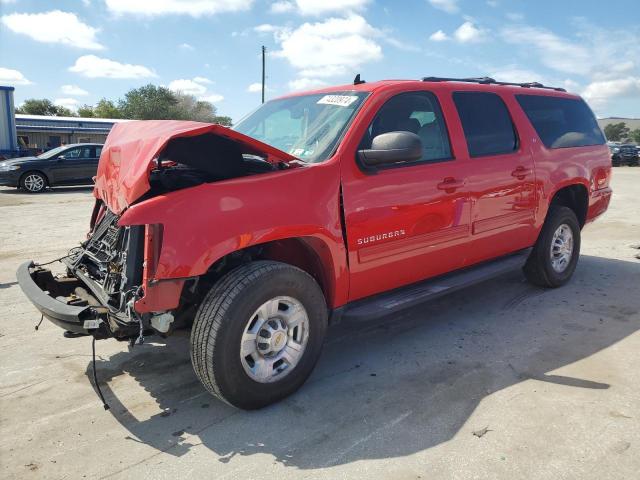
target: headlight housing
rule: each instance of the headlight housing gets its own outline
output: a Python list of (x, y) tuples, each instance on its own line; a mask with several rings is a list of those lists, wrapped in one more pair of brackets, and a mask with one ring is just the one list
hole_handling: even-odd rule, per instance
[(20, 169), (20, 166), (18, 165), (11, 165), (4, 163), (0, 163), (0, 171), (12, 171)]

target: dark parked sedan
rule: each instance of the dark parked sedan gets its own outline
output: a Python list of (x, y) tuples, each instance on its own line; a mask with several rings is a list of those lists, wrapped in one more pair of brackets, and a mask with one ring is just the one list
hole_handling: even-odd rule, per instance
[(627, 165), (632, 166), (638, 166), (639, 162), (639, 153), (637, 147), (633, 145), (621, 144), (623, 145), (617, 145), (610, 147), (612, 155), (612, 165), (615, 166)]
[(85, 143), (61, 146), (48, 151), (38, 156), (17, 158), (0, 162), (0, 185), (18, 187), (32, 193), (40, 192), (49, 186), (91, 184), (97, 170), (98, 162), (102, 148), (102, 144), (89, 144)]

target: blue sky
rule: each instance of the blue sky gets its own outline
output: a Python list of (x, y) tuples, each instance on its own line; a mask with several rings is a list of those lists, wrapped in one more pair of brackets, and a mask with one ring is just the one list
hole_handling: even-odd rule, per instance
[(95, 103), (101, 98), (117, 99), (130, 89), (150, 82), (186, 92), (213, 103), (220, 112), (237, 120), (260, 103), (260, 45), (267, 45), (267, 98), (293, 90), (350, 82), (358, 72), (367, 80), (430, 76), (492, 76), (500, 80), (541, 82), (582, 94), (599, 116), (640, 117), (640, 23), (637, 0), (586, 1), (449, 0), (0, 0), (0, 85), (14, 85), (17, 105), (27, 98), (49, 98), (69, 107)]

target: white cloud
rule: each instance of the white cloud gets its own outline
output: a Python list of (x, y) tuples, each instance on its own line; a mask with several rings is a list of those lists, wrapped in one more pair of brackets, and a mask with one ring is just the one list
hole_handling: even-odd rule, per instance
[(57, 98), (53, 101), (54, 105), (65, 107), (73, 111), (77, 109), (79, 102), (77, 99), (71, 98)]
[(270, 12), (276, 14), (287, 13), (292, 11), (296, 8), (293, 2), (287, 1), (276, 1), (270, 5)]
[(441, 30), (439, 30), (431, 34), (429, 38), (431, 41), (440, 42), (444, 41), (449, 40), (449, 38), (447, 34)]
[(205, 101), (211, 103), (217, 103), (223, 101), (225, 97), (219, 94), (209, 94), (211, 95), (204, 96), (197, 98), (201, 101)]
[(316, 16), (331, 13), (341, 13), (359, 11), (364, 9), (372, 0), (279, 0), (271, 3), (269, 11), (276, 14), (288, 13), (294, 11), (301, 15), (311, 15)]
[(188, 43), (181, 43), (179, 46), (180, 49), (184, 50), (193, 51), (195, 48), (191, 45)]
[(387, 43), (400, 50), (411, 52), (419, 52), (420, 48), (413, 44), (405, 42), (387, 34), (382, 37)]
[(33, 83), (24, 76), (20, 71), (12, 69), (0, 67), (0, 84), (12, 86), (19, 85), (29, 85)]
[(365, 8), (370, 1), (371, 0), (295, 0), (298, 12), (303, 15), (320, 15), (334, 12), (341, 13), (361, 10)]
[(327, 83), (319, 79), (305, 78), (299, 78), (288, 82), (288, 85), (291, 90), (306, 90), (310, 89), (319, 88), (327, 85)]
[(224, 99), (222, 95), (208, 91), (207, 85), (214, 83), (208, 78), (200, 76), (197, 76), (192, 79), (177, 79), (170, 82), (168, 88), (173, 91), (188, 95), (192, 95), (198, 98), (198, 100), (214, 103), (218, 103)]
[(207, 91), (207, 87), (193, 80), (187, 79), (178, 79), (170, 82), (168, 88), (174, 91), (179, 92), (190, 95), (195, 95), (197, 96), (202, 95)]
[(247, 91), (251, 93), (255, 93), (263, 91), (262, 90), (262, 84), (259, 82), (258, 82), (250, 84), (247, 88)]
[(221, 13), (244, 11), (251, 8), (253, 0), (105, 0), (107, 8), (110, 12), (119, 15), (131, 14), (145, 16), (176, 15), (181, 14), (196, 17), (207, 15), (213, 15)]
[(474, 43), (479, 42), (485, 40), (486, 36), (486, 31), (480, 28), (475, 26), (471, 21), (466, 21), (455, 30), (453, 35), (456, 40), (461, 43)]
[(487, 0), (486, 3), (489, 6), (493, 8), (494, 8), (498, 7), (499, 3), (498, 1), (494, 0)]
[(62, 85), (61, 89), (62, 93), (63, 93), (67, 95), (84, 96), (89, 94), (90, 93), (76, 85)]
[(628, 76), (628, 77), (611, 80), (600, 81), (596, 81), (589, 84), (582, 93), (583, 97), (594, 106), (598, 108), (605, 104), (610, 100), (614, 98), (628, 98), (640, 96), (640, 77)]
[(582, 74), (586, 74), (590, 71), (591, 56), (589, 50), (586, 46), (574, 43), (545, 29), (522, 25), (505, 27), (501, 32), (503, 39), (508, 43), (521, 45), (534, 52), (539, 56), (542, 63), (548, 67), (563, 72)]
[(78, 58), (73, 66), (69, 68), (69, 71), (80, 74), (86, 77), (93, 78), (133, 79), (140, 78), (148, 78), (158, 76), (151, 70), (143, 65), (126, 64), (93, 55), (86, 55)]
[(49, 12), (32, 14), (16, 13), (2, 16), (1, 21), (8, 29), (16, 33), (25, 35), (39, 42), (61, 44), (84, 49), (101, 50), (105, 47), (96, 41), (96, 35), (99, 30), (84, 23), (73, 13), (55, 10)]
[(324, 21), (316, 23), (304, 23), (294, 30), (285, 30), (274, 33), (276, 39), (282, 49), (272, 54), (284, 58), (305, 77), (328, 77), (357, 71), (361, 65), (382, 59), (382, 47), (374, 39), (383, 35), (380, 31), (369, 25), (363, 17), (355, 14), (350, 14), (345, 18), (330, 18)]
[(457, 4), (459, 0), (428, 0), (433, 7), (451, 14), (459, 13), (460, 9)]

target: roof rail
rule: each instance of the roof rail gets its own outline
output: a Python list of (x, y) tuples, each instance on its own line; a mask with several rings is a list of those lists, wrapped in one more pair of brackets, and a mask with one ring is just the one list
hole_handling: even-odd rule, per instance
[(424, 77), (421, 81), (428, 82), (444, 82), (451, 81), (484, 84), (493, 84), (500, 85), (517, 86), (525, 88), (541, 88), (564, 92), (567, 91), (563, 88), (546, 86), (538, 82), (515, 83), (511, 82), (503, 82), (497, 81), (490, 77), (455, 78), (439, 77)]

